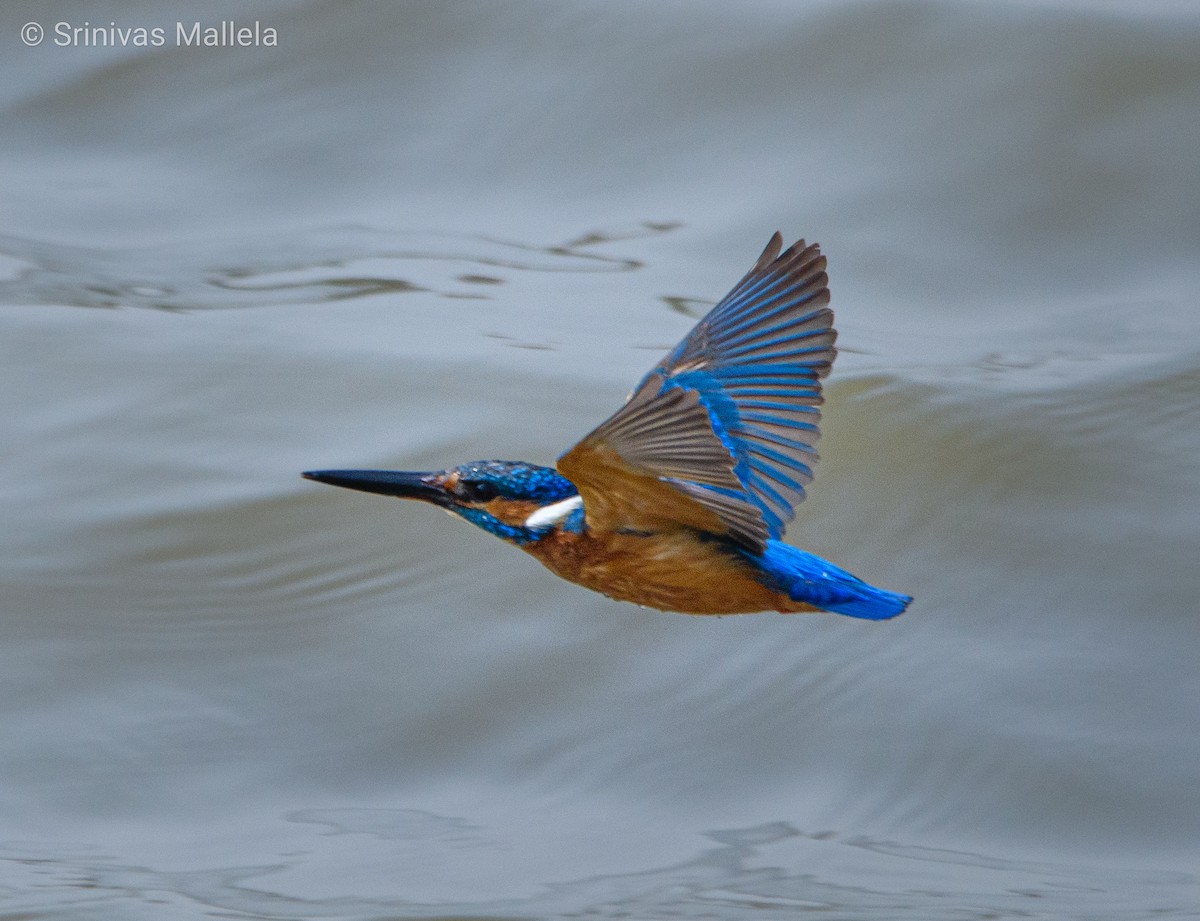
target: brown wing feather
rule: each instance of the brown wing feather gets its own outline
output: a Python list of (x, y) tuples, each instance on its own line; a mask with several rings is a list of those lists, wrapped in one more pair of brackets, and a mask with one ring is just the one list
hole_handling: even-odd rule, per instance
[(741, 484), (734, 473), (734, 458), (713, 432), (711, 417), (695, 391), (673, 388), (662, 389), (663, 377), (652, 374), (619, 410), (560, 458), (556, 467), (579, 488), (590, 529), (613, 530), (624, 527), (662, 531), (686, 527), (729, 536), (749, 546), (764, 546), (768, 533), (758, 509), (742, 499), (714, 490), (741, 491)]
[(585, 439), (560, 459), (557, 466), (560, 472), (575, 483), (581, 493), (589, 529), (602, 532), (629, 529), (659, 532), (689, 528), (719, 534), (725, 532), (725, 527), (719, 516), (711, 509), (682, 495), (679, 490), (651, 473), (641, 473), (629, 467), (613, 449), (604, 443)]
[(600, 530), (693, 528), (728, 536), (749, 549), (763, 551), (770, 536), (779, 537), (810, 477), (820, 398), (819, 378), (828, 372), (834, 353), (825, 261), (817, 248), (800, 241), (782, 253), (782, 237), (776, 232), (751, 270), (660, 364), (643, 379), (625, 405), (559, 459), (558, 469), (580, 488), (589, 527)]

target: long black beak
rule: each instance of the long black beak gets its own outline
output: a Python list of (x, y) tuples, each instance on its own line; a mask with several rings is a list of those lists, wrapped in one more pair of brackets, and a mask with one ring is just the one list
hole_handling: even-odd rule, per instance
[(441, 474), (434, 472), (418, 472), (367, 470), (329, 470), (303, 472), (302, 477), (326, 484), (394, 497), (421, 500), (444, 506), (450, 504), (451, 498), (441, 484)]

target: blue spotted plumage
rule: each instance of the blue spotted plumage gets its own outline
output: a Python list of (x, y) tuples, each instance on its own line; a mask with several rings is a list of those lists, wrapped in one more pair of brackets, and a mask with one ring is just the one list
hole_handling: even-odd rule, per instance
[(622, 407), (560, 458), (556, 469), (521, 462), (479, 461), (437, 472), (321, 471), (304, 475), (320, 482), (433, 503), (524, 549), (559, 575), (615, 598), (662, 609), (701, 614), (825, 610), (865, 619), (886, 619), (903, 612), (912, 598), (872, 586), (827, 561), (782, 542), (784, 532), (813, 477), (822, 399), (821, 381), (833, 364), (836, 340), (823, 255), (802, 240), (781, 254), (782, 238), (776, 233), (753, 268), (639, 384)]

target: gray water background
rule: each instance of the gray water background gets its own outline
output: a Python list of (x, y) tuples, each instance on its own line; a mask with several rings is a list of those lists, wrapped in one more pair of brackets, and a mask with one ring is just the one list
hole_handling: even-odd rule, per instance
[[(398, 918), (970, 919), (974, 918), (1200, 918), (1200, 5), (1193, 3), (705, 3), (8, 3), (0, 15), (0, 911), (3, 919)], [(908, 615), (881, 625), (832, 616), (693, 618), (638, 610), (557, 580), (524, 555), (435, 511), (305, 483), (299, 470), (335, 466), (436, 468), (483, 456), (551, 461), (616, 406), (632, 384), (747, 269), (773, 230), (818, 241), (827, 253), (843, 351), (830, 381), (819, 475), (788, 537), (879, 584), (917, 596)], [(164, 48), (56, 47), (49, 36), (57, 21), (166, 28)], [(278, 48), (174, 48), (176, 21), (271, 25)], [(37, 48), (19, 39), (28, 20), (47, 29)]]

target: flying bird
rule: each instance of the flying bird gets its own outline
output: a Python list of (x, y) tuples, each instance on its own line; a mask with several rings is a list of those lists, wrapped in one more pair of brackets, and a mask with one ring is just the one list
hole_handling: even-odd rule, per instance
[(828, 611), (877, 621), (902, 614), (912, 598), (874, 587), (828, 561), (781, 541), (812, 478), (822, 395), (821, 380), (830, 371), (836, 352), (825, 256), (802, 239), (781, 254), (783, 238), (776, 232), (751, 270), (639, 383), (622, 407), (558, 459), (556, 469), (523, 462), (484, 459), (439, 471), (324, 470), (303, 473), (307, 479), (368, 492), (432, 503), (525, 550), (559, 576), (616, 599), (666, 611), (715, 615), (766, 611), (791, 612)]

